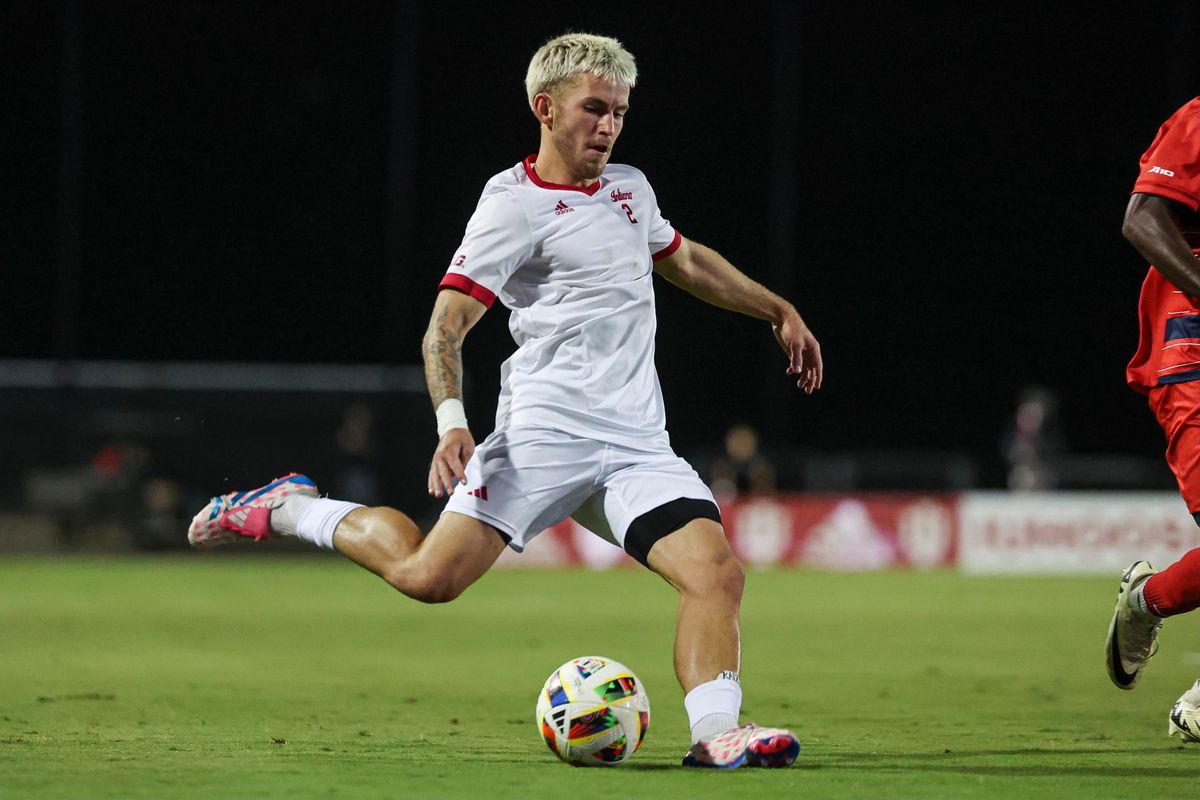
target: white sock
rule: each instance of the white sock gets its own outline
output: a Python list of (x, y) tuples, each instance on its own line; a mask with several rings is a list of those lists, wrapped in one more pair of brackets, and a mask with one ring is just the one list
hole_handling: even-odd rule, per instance
[(1145, 580), (1138, 587), (1133, 590), (1130, 602), (1136, 609), (1145, 614), (1150, 613), (1144, 597)]
[(735, 672), (724, 672), (721, 677), (695, 687), (685, 697), (684, 701), (691, 728), (692, 743), (710, 739), (714, 736), (737, 726), (742, 698), (742, 691)]
[(270, 518), (270, 527), (273, 532), (290, 536), (297, 536), (297, 527), (300, 519), (310, 506), (318, 498), (306, 495), (293, 494), (286, 497), (280, 506), (272, 510)]
[(1200, 680), (1197, 680), (1195, 684), (1179, 699), (1194, 708), (1200, 707)]
[[(296, 510), (300, 512), (296, 521), (294, 534), (297, 538), (311, 542), (324, 549), (334, 549), (333, 538), (335, 530), (344, 517), (357, 508), (364, 508), (361, 504), (324, 498), (303, 498), (311, 501), (306, 504), (300, 504)], [(298, 498), (290, 497), (276, 512), (288, 506)], [(290, 508), (288, 513), (279, 523), (289, 522), (293, 512)], [(281, 527), (277, 527), (282, 534), (288, 532)], [(275, 513), (273, 512), (272, 521), (275, 526)]]
[(1154, 614), (1149, 608), (1144, 596), (1145, 580), (1131, 593), (1129, 603), (1138, 611), (1152, 619), (1161, 621), (1161, 618)]

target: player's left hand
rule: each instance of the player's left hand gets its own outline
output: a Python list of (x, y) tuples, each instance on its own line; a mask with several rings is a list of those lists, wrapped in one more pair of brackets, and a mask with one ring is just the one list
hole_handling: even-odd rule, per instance
[(431, 496), (438, 498), (452, 494), (457, 483), (466, 484), (467, 480), (465, 467), (475, 450), (475, 443), (468, 428), (452, 428), (442, 436), (436, 449), (431, 463), (428, 480), (428, 491)]
[(797, 313), (793, 311), (782, 322), (772, 325), (772, 329), (778, 342), (789, 358), (787, 374), (797, 376), (797, 387), (803, 389), (807, 395), (820, 388), (823, 380), (823, 364), (818, 341)]

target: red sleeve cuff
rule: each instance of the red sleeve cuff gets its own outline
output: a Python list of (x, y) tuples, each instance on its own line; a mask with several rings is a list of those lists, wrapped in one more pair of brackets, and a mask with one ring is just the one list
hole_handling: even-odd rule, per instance
[(485, 287), (458, 273), (447, 273), (439, 284), (439, 289), (448, 288), (462, 292), (484, 304), (488, 309), (492, 306), (497, 296)]
[(1177, 186), (1167, 185), (1143, 178), (1137, 181), (1133, 189), (1133, 193), (1145, 193), (1164, 197), (1181, 203), (1188, 207), (1194, 212), (1200, 209), (1200, 199)]
[(682, 240), (681, 234), (676, 230), (672, 241), (668, 246), (652, 255), (653, 262), (656, 262), (671, 255), (680, 247)]

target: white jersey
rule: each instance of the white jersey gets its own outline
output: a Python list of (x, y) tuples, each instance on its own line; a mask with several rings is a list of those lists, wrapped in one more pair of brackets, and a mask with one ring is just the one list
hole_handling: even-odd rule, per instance
[(547, 183), (535, 175), (533, 156), (488, 180), (453, 262), (440, 285), (460, 290), (490, 306), (497, 297), (511, 312), (509, 327), (518, 349), (503, 365), (495, 431), (519, 427), (549, 427), (584, 437), (637, 447), (665, 438), (665, 411), (654, 361), (656, 318), (652, 277), (654, 261), (676, 251), (682, 238), (662, 216), (649, 183), (639, 169), (610, 163), (599, 180), (587, 189)]

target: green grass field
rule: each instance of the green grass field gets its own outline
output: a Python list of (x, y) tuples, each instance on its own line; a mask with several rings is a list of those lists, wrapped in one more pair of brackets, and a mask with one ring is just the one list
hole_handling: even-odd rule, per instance
[[(1107, 682), (1100, 654), (1117, 578), (978, 578), (949, 573), (833, 574), (797, 571), (751, 572), (743, 608), (745, 718), (796, 729), (805, 747), (790, 770), (691, 771), (677, 766), (688, 744), (681, 694), (670, 669), (675, 594), (648, 572), (493, 572), (452, 605), (425, 607), (395, 594), (379, 580), (336, 558), (213, 553), (140, 558), (0, 560), (0, 798), (117, 797), (223, 798), (252, 797), (674, 798), (743, 797), (865, 798), (896, 797), (1133, 798), (1191, 794), (1200, 768), (1200, 751), (1165, 736), (1168, 707), (1200, 672), (1197, 616), (1173, 619), (1162, 634), (1162, 651), (1135, 692), (1119, 692)], [(645, 745), (628, 765), (612, 770), (571, 768), (557, 761), (541, 742), (532, 720), (537, 690), (549, 672), (568, 657), (607, 654), (637, 670), (649, 690), (654, 715)]]

